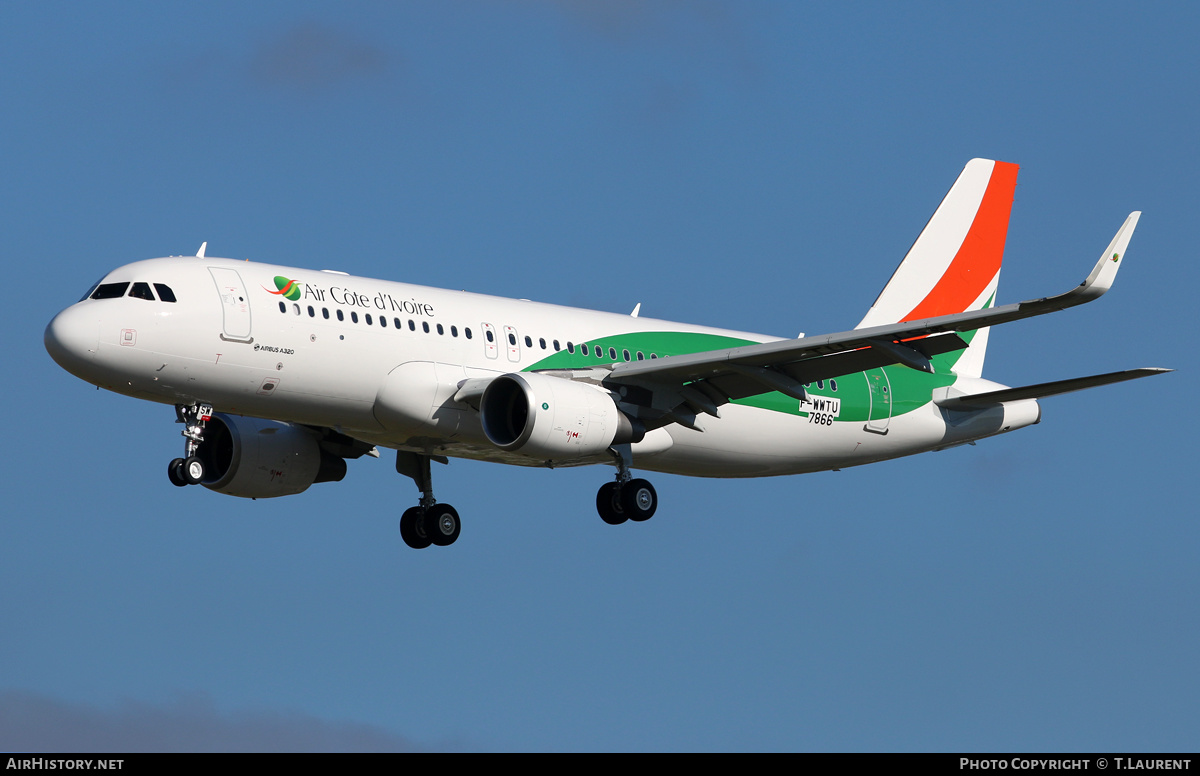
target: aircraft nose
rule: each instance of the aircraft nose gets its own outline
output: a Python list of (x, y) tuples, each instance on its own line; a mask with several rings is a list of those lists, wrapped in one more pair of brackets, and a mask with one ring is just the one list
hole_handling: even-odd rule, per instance
[(69, 372), (76, 374), (87, 367), (95, 357), (98, 346), (98, 322), (95, 315), (87, 309), (88, 305), (77, 304), (64, 310), (54, 317), (45, 330), (44, 343), (47, 351), (58, 364)]

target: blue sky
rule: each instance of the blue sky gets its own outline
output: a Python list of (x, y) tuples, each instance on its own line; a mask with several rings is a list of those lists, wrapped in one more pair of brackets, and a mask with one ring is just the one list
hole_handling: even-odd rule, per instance
[[(1197, 511), (1194, 504), (1196, 220), (1200, 13), (1188, 4), (840, 4), (523, 2), (98, 4), (8, 3), (0, 8), (0, 221), (6, 274), (3, 487), (0, 552), (0, 749), (341, 748), (489, 750), (1194, 750), (1199, 709)], [(788, 336), (853, 328), (967, 160), (978, 155), (1022, 164), (1000, 288), (1000, 303), (1059, 293), (1079, 283), (1130, 210), (1145, 211), (1115, 289), (1097, 304), (993, 331), (985, 376), (1014, 386), (1138, 366), (1176, 367), (1176, 374), (1045, 400), (1041, 425), (973, 446), (835, 473), (739, 482), (653, 475), (662, 503), (652, 522), (612, 529), (594, 514), (594, 494), (610, 470), (523, 470), (458, 460), (435, 470), (437, 494), (464, 514), (463, 538), (450, 550), (414, 552), (402, 546), (395, 524), (416, 493), (388, 459), (352, 461), (347, 479), (289, 498), (251, 502), (169, 485), (164, 470), (182, 444), (170, 409), (98, 391), (57, 368), (41, 347), (44, 324), (111, 268), (138, 259), (195, 252), (315, 268), (624, 312)]]

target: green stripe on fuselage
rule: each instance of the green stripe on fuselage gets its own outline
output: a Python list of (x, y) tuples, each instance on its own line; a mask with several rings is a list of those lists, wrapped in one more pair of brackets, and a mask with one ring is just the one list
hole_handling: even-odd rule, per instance
[[(646, 358), (688, 354), (758, 344), (752, 340), (705, 333), (657, 331), (631, 333), (606, 337), (574, 345), (575, 353), (560, 350), (521, 371), (531, 371), (583, 369), (625, 360), (624, 351), (629, 351), (629, 361), (637, 361), (639, 352)], [(891, 365), (871, 373), (881, 371), (886, 375), (891, 397), (891, 416), (895, 417), (917, 409), (930, 401), (933, 390), (953, 383), (956, 378), (952, 368), (964, 351), (958, 350), (936, 356), (931, 360), (935, 371), (931, 374), (900, 365)], [(805, 386), (810, 396), (835, 398), (841, 401), (838, 421), (867, 421), (870, 417), (871, 400), (867, 373), (859, 372)], [(798, 400), (777, 392), (768, 392), (731, 402), (740, 405), (805, 417), (810, 413), (801, 411)], [(975, 331), (959, 334), (968, 343), (973, 339)], [(588, 355), (583, 355), (584, 344), (588, 347)], [(613, 359), (610, 347), (617, 354)]]
[[(650, 359), (652, 354), (660, 357), (724, 349), (759, 343), (749, 340), (719, 335), (700, 333), (659, 331), (655, 332), (636, 332), (602, 338), (574, 345), (575, 353), (570, 353), (564, 349), (546, 357), (522, 371), (536, 371), (554, 369), (578, 369), (598, 366), (626, 360), (622, 352), (629, 351), (629, 361), (637, 361), (639, 351), (644, 358), (640, 360)], [(588, 355), (583, 355), (583, 347), (588, 348)], [(615, 358), (609, 354), (610, 347), (615, 353)]]

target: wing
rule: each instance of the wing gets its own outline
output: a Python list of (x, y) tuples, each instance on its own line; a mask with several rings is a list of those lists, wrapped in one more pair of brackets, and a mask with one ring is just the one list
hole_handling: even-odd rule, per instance
[(600, 383), (620, 393), (626, 405), (637, 407), (639, 417), (651, 426), (675, 422), (697, 429), (696, 414), (704, 413), (719, 417), (719, 406), (732, 400), (774, 391), (800, 399), (805, 397), (804, 384), (898, 363), (928, 372), (933, 371), (931, 357), (968, 346), (958, 334), (1053, 312), (1096, 300), (1111, 287), (1141, 212), (1130, 213), (1087, 278), (1079, 286), (1063, 294), (1003, 306), (858, 329), (845, 332), (625, 363), (575, 372), (552, 372), (558, 376)]

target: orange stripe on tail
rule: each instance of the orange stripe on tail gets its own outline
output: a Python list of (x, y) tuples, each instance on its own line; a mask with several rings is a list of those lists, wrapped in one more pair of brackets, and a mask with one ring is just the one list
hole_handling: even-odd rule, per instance
[(1002, 162), (996, 162), (980, 206), (965, 238), (950, 265), (931, 291), (901, 321), (908, 321), (967, 311), (996, 276), (1001, 266), (1019, 165)]

